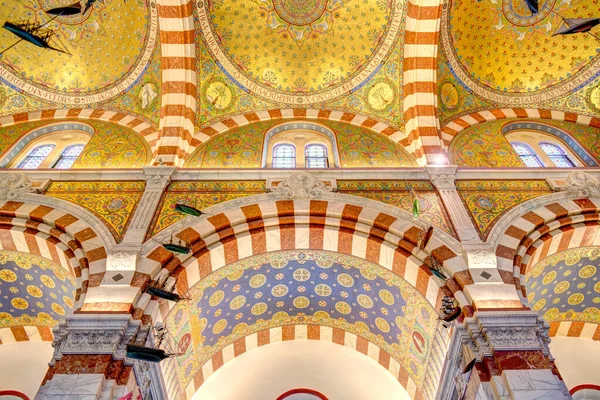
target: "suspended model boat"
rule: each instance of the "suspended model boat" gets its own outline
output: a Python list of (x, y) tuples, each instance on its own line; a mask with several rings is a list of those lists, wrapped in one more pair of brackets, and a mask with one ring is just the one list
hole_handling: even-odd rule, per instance
[(191, 206), (181, 203), (177, 203), (175, 206), (175, 210), (181, 213), (189, 215), (196, 216), (196, 217), (201, 215), (204, 214), (202, 211), (195, 208)]
[[(20, 42), (25, 41), (42, 48), (52, 50), (71, 55), (56, 36), (55, 32), (49, 29), (44, 29), (42, 28), (61, 14), (53, 16), (54, 17), (42, 25), (32, 22), (27, 21), (23, 22), (5, 22), (3, 28), (9, 31), (19, 38), (19, 40), (4, 50), (0, 54), (2, 54)], [(63, 48), (58, 47), (58, 45), (51, 45), (50, 43), (54, 38)]]
[(82, 9), (81, 4), (79, 1), (75, 3), (68, 6), (54, 8), (46, 11), (47, 14), (58, 16), (67, 16), (74, 15), (82, 13)]
[(172, 285), (167, 285), (169, 276), (167, 275), (161, 286), (158, 280), (155, 282), (150, 284), (145, 292), (151, 295), (171, 301), (178, 302), (183, 298), (174, 292), (176, 285), (177, 281), (176, 278)]
[(600, 24), (600, 18), (564, 18), (562, 23), (553, 34), (552, 36), (560, 35), (564, 35), (589, 32), (592, 28)]
[(179, 239), (178, 243), (173, 242), (173, 238), (171, 235), (171, 239), (170, 243), (166, 243), (162, 244), (163, 248), (174, 253), (183, 254), (188, 254), (191, 250), (191, 248), (186, 242), (184, 246), (184, 242)]
[(430, 226), (424, 234), (424, 235), (421, 241), (420, 240), (419, 248), (422, 250), (424, 250), (429, 242), (433, 234), (434, 229), (433, 226)]
[(536, 15), (538, 12), (538, 0), (525, 0), (526, 3), (528, 7), (532, 14), (532, 15)]
[(150, 331), (149, 327), (144, 338), (141, 342), (141, 344), (137, 344), (137, 338), (139, 331), (136, 334), (132, 340), (126, 347), (126, 357), (138, 360), (158, 363), (165, 359), (170, 357), (172, 354), (167, 353), (165, 350), (160, 348), (167, 330), (162, 328), (159, 333), (159, 340), (156, 347), (149, 347), (145, 346)]
[(459, 306), (456, 305), (455, 299), (449, 296), (445, 296), (442, 300), (442, 315), (441, 319), (445, 322), (450, 322), (454, 320), (460, 316), (462, 312)]

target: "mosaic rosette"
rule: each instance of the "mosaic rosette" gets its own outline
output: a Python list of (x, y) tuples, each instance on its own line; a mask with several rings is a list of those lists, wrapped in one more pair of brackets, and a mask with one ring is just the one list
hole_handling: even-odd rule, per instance
[(424, 362), (430, 354), (432, 338), (437, 327), (437, 315), (429, 303), (411, 285), (391, 272), (379, 266), (354, 257), (326, 251), (280, 251), (247, 258), (217, 270), (190, 289), (191, 303), (178, 303), (167, 316), (167, 325), (178, 343), (192, 341), (185, 355), (178, 359), (180, 382), (187, 384), (193, 376), (193, 372), (210, 360), (214, 353), (241, 338), (253, 333), (288, 325), (318, 325), (334, 327), (361, 336), (382, 348), (405, 366), (417, 384), (421, 384), (425, 374)]
[(592, 246), (566, 250), (555, 254), (542, 260), (529, 270), (525, 278), (525, 283), (527, 290), (527, 298), (530, 306), (549, 322), (574, 321), (600, 324), (600, 247)]
[(60, 318), (70, 314), (74, 306), (75, 290), (75, 282), (74, 277), (60, 266), (47, 259), (31, 254), (12, 251), (0, 250), (0, 327), (4, 328), (16, 326), (54, 326)]

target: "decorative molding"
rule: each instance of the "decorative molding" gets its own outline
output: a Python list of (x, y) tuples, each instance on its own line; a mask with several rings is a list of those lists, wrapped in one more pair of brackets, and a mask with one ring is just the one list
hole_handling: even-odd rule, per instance
[(440, 384), (437, 391), (436, 400), (452, 400), (458, 385), (457, 379), (460, 375), (464, 358), (462, 348), (462, 342), (457, 330), (453, 329), (451, 340), (446, 354), (444, 367), (440, 379)]
[(171, 166), (160, 166), (154, 166), (144, 167), (143, 169), (147, 184), (146, 185), (146, 191), (163, 191), (166, 186), (170, 183), (172, 175), (176, 170), (178, 168)]
[(13, 172), (15, 173), (4, 174), (0, 175), (0, 200), (6, 200), (13, 201), (19, 199), (23, 194), (30, 193), (33, 191), (31, 182), (26, 174), (22, 172)]
[(156, 363), (138, 361), (134, 361), (134, 372), (142, 398), (149, 398), (153, 400), (168, 400), (168, 395), (166, 391), (166, 387), (160, 367), (160, 364)]
[(463, 324), (457, 324), (457, 330), (462, 343), (467, 349), (478, 361), (482, 361), (485, 356), (493, 356), (495, 351), (540, 350), (545, 356), (551, 356), (548, 345), (550, 341), (548, 330), (550, 325), (541, 318), (536, 312), (529, 311), (511, 312), (499, 311), (497, 312), (476, 312), (474, 317), (465, 318)]
[(107, 271), (128, 270), (135, 270), (139, 255), (139, 251), (128, 251), (125, 250), (121, 251), (114, 251), (108, 254), (107, 259)]
[(429, 175), (430, 179), (435, 186), (438, 190), (447, 189), (456, 189), (455, 184), (457, 165), (447, 165), (445, 166), (430, 166), (424, 167)]
[(480, 244), (464, 244), (463, 248), (465, 251), (467, 256), (468, 264), (469, 269), (473, 269), (477, 268), (482, 269), (497, 268), (497, 259), (494, 250), (487, 244), (482, 243)]
[(600, 197), (600, 179), (593, 175), (582, 171), (573, 171), (568, 177), (565, 186), (561, 189), (563, 190), (581, 197)]
[(332, 187), (326, 185), (316, 177), (306, 172), (298, 172), (292, 174), (286, 179), (278, 184), (275, 188), (271, 189), (271, 193), (277, 198), (282, 199), (317, 199), (322, 197), (325, 193), (333, 191)]

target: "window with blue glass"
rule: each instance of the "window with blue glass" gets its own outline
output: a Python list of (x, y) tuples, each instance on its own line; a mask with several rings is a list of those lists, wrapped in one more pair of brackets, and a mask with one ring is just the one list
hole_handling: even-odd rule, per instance
[(531, 148), (531, 147), (526, 144), (518, 142), (512, 142), (511, 144), (513, 148), (524, 164), (528, 167), (542, 167), (544, 166), (537, 156), (535, 152)]
[(560, 146), (550, 143), (545, 142), (541, 142), (539, 145), (541, 149), (545, 152), (548, 157), (554, 164), (558, 168), (572, 168), (576, 166), (566, 153)]
[(273, 168), (296, 168), (296, 150), (294, 145), (288, 144), (279, 144), (273, 147)]
[(73, 165), (77, 158), (81, 153), (84, 147), (84, 144), (73, 145), (65, 148), (57, 162), (54, 164), (53, 168), (58, 169), (69, 169)]
[(56, 146), (52, 144), (46, 144), (34, 148), (19, 164), (17, 168), (20, 169), (37, 169), (44, 161)]
[(325, 145), (321, 144), (310, 144), (305, 147), (305, 159), (307, 168), (328, 168), (328, 160), (327, 149)]

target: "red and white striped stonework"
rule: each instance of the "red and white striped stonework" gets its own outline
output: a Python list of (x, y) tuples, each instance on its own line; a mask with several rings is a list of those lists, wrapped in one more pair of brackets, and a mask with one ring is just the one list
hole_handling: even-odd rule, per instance
[(409, 143), (415, 143), (414, 155), (418, 159), (425, 157), (428, 164), (447, 164), (447, 160), (443, 153), (441, 148), (437, 110), (436, 84), (437, 78), (437, 61), (440, 20), (442, 8), (441, 0), (408, 0), (404, 42), (403, 100), (405, 129)]
[(52, 328), (45, 326), (15, 326), (17, 327), (4, 328), (0, 329), (0, 344), (4, 344), (28, 341), (44, 341), (53, 342), (53, 337)]
[(287, 108), (289, 109), (279, 109), (251, 112), (245, 114), (233, 116), (215, 123), (202, 129), (194, 135), (194, 140), (193, 145), (196, 146), (216, 135), (238, 127), (262, 121), (285, 119), (334, 121), (342, 122), (368, 129), (389, 137), (393, 140), (401, 144), (408, 152), (414, 156), (419, 165), (424, 165), (426, 161), (420, 148), (419, 141), (409, 140), (409, 136), (403, 132), (385, 123), (366, 116), (348, 112), (329, 110), (296, 108), (298, 109)]
[(158, 0), (158, 8), (161, 50), (162, 88), (162, 103), (159, 140), (158, 147), (155, 152), (155, 160), (161, 159), (163, 163), (170, 165), (181, 165), (190, 150), (196, 116), (196, 54), (194, 20), (194, 0)]
[(151, 124), (140, 118), (124, 113), (95, 109), (74, 109), (48, 110), (38, 111), (23, 113), (0, 117), (0, 126), (3, 127), (26, 122), (42, 121), (46, 120), (50, 122), (61, 120), (74, 120), (79, 119), (86, 120), (99, 120), (114, 123), (131, 129), (138, 133), (147, 140), (153, 150), (158, 138), (158, 131)]
[(273, 343), (291, 340), (320, 340), (348, 347), (369, 357), (387, 369), (402, 385), (412, 399), (421, 399), (425, 398), (421, 388), (418, 388), (407, 370), (402, 366), (385, 351), (363, 338), (340, 329), (315, 325), (292, 325), (273, 328), (255, 333), (240, 339), (216, 352), (211, 359), (198, 370), (194, 372), (194, 376), (185, 390), (186, 399), (191, 399), (193, 395), (204, 382), (211, 375), (226, 363), (241, 355), (253, 349)]
[(563, 321), (559, 322), (550, 322), (549, 336), (554, 337), (577, 337), (595, 340), (600, 340), (600, 325), (594, 323), (569, 321)]
[[(252, 204), (229, 210), (202, 220), (173, 234), (191, 244), (194, 255), (186, 259), (173, 258), (173, 254), (157, 245), (146, 257), (145, 271), (157, 271), (158, 263), (170, 271), (177, 269), (179, 290), (184, 292), (212, 272), (235, 261), (254, 255), (273, 251), (299, 249), (327, 250), (355, 256), (380, 265), (392, 271), (413, 285), (437, 309), (444, 294), (453, 293), (462, 306), (467, 306), (468, 302), (459, 285), (451, 278), (448, 285), (440, 288), (420, 257), (428, 256), (416, 247), (418, 230), (411, 221), (398, 218), (381, 212), (374, 208), (321, 200), (281, 200)], [(435, 236), (430, 242), (431, 253), (451, 273), (468, 273), (463, 258), (458, 256)], [(168, 311), (166, 305), (161, 310), (163, 317)]]
[(521, 216), (508, 227), (500, 238), (496, 251), (499, 269), (506, 271), (512, 271), (517, 288), (526, 297), (525, 288), (521, 285), (528, 270), (539, 261), (555, 253), (571, 248), (600, 244), (598, 221), (600, 217), (600, 206), (589, 199), (575, 199), (573, 200), (564, 200), (547, 204), (528, 212)]
[(0, 244), (3, 250), (19, 251), (37, 255), (54, 261), (73, 273), (76, 279), (76, 306), (80, 306), (87, 291), (88, 286), (98, 286), (101, 282), (106, 269), (106, 250), (101, 240), (89, 226), (68, 212), (50, 207), (14, 201), (2, 201), (0, 205)]
[(549, 120), (572, 122), (584, 125), (600, 128), (600, 118), (593, 117), (567, 112), (539, 109), (511, 108), (488, 110), (473, 113), (459, 117), (449, 122), (441, 128), (442, 139), (444, 148), (448, 147), (455, 136), (461, 131), (470, 127), (487, 121), (491, 121), (499, 119), (518, 118), (544, 119)]

